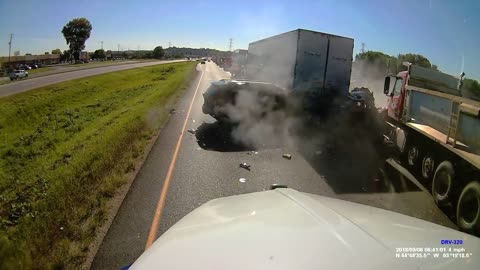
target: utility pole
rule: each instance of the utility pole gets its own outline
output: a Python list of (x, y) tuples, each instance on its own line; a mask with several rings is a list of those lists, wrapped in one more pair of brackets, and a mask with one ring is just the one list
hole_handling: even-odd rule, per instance
[(169, 42), (169, 48), (173, 47), (172, 46), (171, 42)]
[(231, 37), (229, 40), (229, 51), (232, 51), (233, 45), (233, 40)]
[(8, 44), (9, 46), (9, 53), (8, 62), (10, 66), (10, 64), (11, 48), (13, 36), (13, 33), (10, 34), (10, 39)]
[(366, 44), (362, 42), (361, 45), (361, 53), (365, 53), (365, 48)]
[(117, 53), (118, 53), (117, 57), (119, 57), (120, 53), (119, 55), (120, 48), (120, 44), (118, 44), (117, 47)]
[(103, 43), (105, 42), (101, 41), (101, 48), (103, 51)]

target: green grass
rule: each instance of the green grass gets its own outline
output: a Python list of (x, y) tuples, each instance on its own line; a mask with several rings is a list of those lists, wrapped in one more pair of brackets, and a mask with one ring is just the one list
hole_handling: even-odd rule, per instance
[(54, 70), (54, 68), (50, 67), (44, 67), (42, 68), (33, 69), (26, 71), (30, 74), (36, 74), (48, 71)]
[(62, 83), (0, 99), (0, 269), (77, 269), (82, 263), (98, 227), (105, 219), (105, 204), (127, 179), (126, 175), (134, 169), (134, 164), (141, 157), (148, 142), (156, 133), (168, 114), (165, 104), (180, 92), (195, 71), (193, 61), (126, 70)]

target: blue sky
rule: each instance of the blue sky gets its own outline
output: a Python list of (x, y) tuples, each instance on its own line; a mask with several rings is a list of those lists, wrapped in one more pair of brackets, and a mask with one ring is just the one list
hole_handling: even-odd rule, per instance
[(249, 42), (298, 28), (302, 28), (347, 36), (355, 39), (355, 54), (359, 51), (363, 41), (367, 50), (378, 50), (393, 55), (410, 52), (423, 54), (444, 71), (458, 75), (463, 68), (469, 77), (480, 78), (480, 1), (455, 0), (418, 0), (384, 1), (380, 0), (362, 1), (355, 0), (295, 1), (224, 1), (152, 1), (146, 0), (124, 1), (103, 0), (99, 1), (39, 0), (8, 1), (0, 0), (0, 55), (8, 55), (8, 44), (9, 33), (14, 33), (12, 52), (17, 49), (22, 53), (42, 53), (56, 48), (67, 49), (61, 30), (70, 19), (84, 16), (92, 22), (93, 30), (85, 48), (90, 51), (100, 48), (100, 41), (104, 41), (104, 48), (117, 50), (117, 43), (123, 49), (151, 49), (157, 45), (168, 46), (169, 42), (178, 47), (206, 47), (227, 50), (229, 38), (233, 38), (233, 48), (247, 48)]

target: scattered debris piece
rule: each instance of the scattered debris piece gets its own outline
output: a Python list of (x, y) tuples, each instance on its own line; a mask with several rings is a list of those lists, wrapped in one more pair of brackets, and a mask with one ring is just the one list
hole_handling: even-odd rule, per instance
[(171, 110), (170, 108), (170, 114), (175, 114), (176, 113), (176, 109), (172, 108)]
[(292, 155), (290, 154), (283, 154), (282, 157), (286, 159), (291, 160), (292, 159)]
[(60, 226), (60, 230), (63, 231), (64, 229), (63, 225), (61, 228)]
[(240, 177), (239, 182), (244, 183), (246, 182), (246, 178), (241, 178)]
[(240, 163), (239, 167), (243, 168), (249, 171), (251, 170), (251, 165), (246, 164), (248, 163), (242, 162), (244, 163)]
[(257, 151), (253, 151), (253, 152), (255, 155), (259, 153)]
[(198, 150), (201, 150), (201, 148), (199, 147), (195, 148)]
[(197, 120), (192, 120), (193, 123), (197, 122), (195, 121)]
[(188, 132), (192, 134), (195, 134), (196, 132), (196, 130), (194, 129), (188, 129)]
[(251, 155), (255, 154), (255, 155), (259, 153), (256, 151), (250, 151), (246, 153), (249, 155)]

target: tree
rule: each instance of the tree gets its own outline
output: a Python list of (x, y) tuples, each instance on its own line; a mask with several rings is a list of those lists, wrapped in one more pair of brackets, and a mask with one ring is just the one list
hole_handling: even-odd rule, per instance
[(357, 75), (364, 77), (366, 76), (371, 77), (376, 77), (381, 78), (389, 74), (393, 74), (397, 73), (398, 59), (392, 56), (376, 51), (368, 51), (356, 55), (355, 60), (353, 64), (353, 69), (362, 71)]
[(406, 70), (406, 67), (401, 64), (404, 62), (409, 62), (415, 65), (427, 68), (432, 68), (432, 64), (431, 63), (425, 56), (417, 54), (413, 54), (409, 53), (407, 54), (399, 54), (398, 57), (398, 66), (399, 64), (398, 70)]
[(103, 49), (99, 49), (95, 51), (92, 56), (93, 59), (104, 59), (106, 58), (106, 54), (104, 50)]
[(369, 51), (357, 54), (355, 58), (357, 65), (360, 63), (367, 63), (370, 67), (374, 67), (378, 70), (387, 73), (391, 74), (395, 74), (408, 68), (403, 65), (403, 62), (409, 62), (415, 65), (439, 71), (438, 70), (438, 66), (431, 64), (428, 58), (422, 55), (409, 53), (405, 54), (400, 54), (396, 57), (384, 54), (384, 53), (376, 51)]
[(162, 47), (160, 46), (156, 46), (158, 47), (155, 47), (152, 53), (152, 55), (153, 57), (159, 59), (157, 58), (162, 58), (165, 54), (165, 53)]
[(63, 27), (62, 32), (66, 40), (67, 45), (69, 45), (70, 51), (73, 56), (74, 56), (75, 60), (79, 60), (80, 52), (85, 48), (85, 44), (86, 40), (90, 37), (91, 29), (92, 31), (92, 26), (90, 22), (85, 18), (75, 18), (69, 22)]
[(152, 53), (150, 52), (146, 52), (143, 57), (146, 59), (152, 58)]
[(60, 55), (62, 53), (60, 49), (58, 48), (53, 50), (52, 49), (51, 54), (56, 54)]
[(476, 100), (480, 100), (480, 83), (477, 81), (472, 79), (466, 78), (465, 78), (463, 82), (463, 86), (462, 89), (463, 95), (469, 98), (475, 99)]
[(71, 57), (71, 54), (69, 50), (64, 50), (62, 54), (61, 55), (60, 60), (63, 61), (69, 61)]

